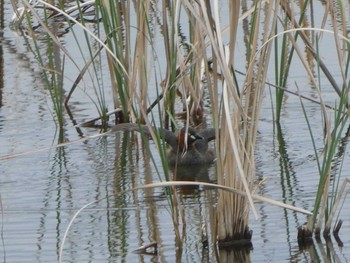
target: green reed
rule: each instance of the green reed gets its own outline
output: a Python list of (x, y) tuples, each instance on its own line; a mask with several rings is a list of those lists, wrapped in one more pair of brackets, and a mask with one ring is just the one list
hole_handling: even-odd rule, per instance
[[(287, 82), (290, 68), (294, 56), (295, 48), (289, 39), (289, 38), (293, 38), (294, 43), (295, 41), (296, 43), (299, 37), (299, 32), (297, 31), (294, 36), (288, 36), (288, 34), (284, 34), (282, 37), (282, 42), (280, 45), (276, 37), (274, 45), (275, 61), (275, 81), (276, 85), (284, 89), (276, 89), (276, 121), (279, 122), (280, 118), (284, 95), (284, 90), (287, 86)], [(291, 27), (293, 27), (295, 18), (291, 14), (287, 4), (282, 4), (282, 8), (284, 11), (284, 18), (282, 26), (284, 30), (286, 30)], [(298, 20), (298, 25), (306, 25), (305, 18), (305, 14), (306, 10), (309, 6), (309, 1), (307, 1), (300, 3), (300, 16)], [(278, 33), (278, 27), (276, 23), (276, 33)], [(280, 56), (278, 51), (280, 48)]]
[[(53, 105), (55, 116), (55, 120), (57, 121), (59, 133), (59, 142), (62, 142), (63, 140), (62, 134), (64, 125), (64, 88), (63, 90), (64, 82), (64, 66), (65, 56), (61, 54), (61, 47), (59, 42), (55, 41), (52, 37), (52, 33), (48, 33), (44, 34), (44, 37), (46, 45), (46, 51), (47, 56), (45, 56), (41, 46), (35, 36), (36, 33), (34, 31), (30, 31), (30, 35), (35, 37), (32, 38), (33, 50), (40, 65), (42, 70), (43, 78), (47, 84), (47, 89), (50, 95)], [(55, 26), (48, 22), (48, 17), (45, 12), (44, 20), (39, 21), (45, 29), (49, 31), (48, 26), (52, 26), (53, 30), (55, 30)], [(26, 13), (26, 21), (29, 25), (33, 22), (32, 17)], [(29, 38), (26, 43), (30, 44)]]
[[(333, 125), (331, 127), (327, 120), (330, 116), (326, 116), (326, 129), (325, 142), (321, 156), (317, 151), (316, 144), (313, 133), (312, 125), (307, 117), (307, 113), (303, 104), (302, 107), (309, 130), (315, 153), (319, 173), (320, 177), (315, 201), (314, 206), (313, 215), (309, 218), (308, 223), (305, 229), (306, 236), (310, 236), (314, 233), (318, 238), (322, 229), (322, 223), (328, 221), (328, 216), (334, 208), (334, 203), (335, 197), (339, 194), (338, 189), (341, 173), (336, 173), (332, 172), (340, 167), (334, 165), (334, 161), (335, 157), (340, 158), (345, 158), (341, 143), (344, 137), (344, 131), (349, 119), (349, 112), (347, 108), (348, 98), (348, 89), (344, 89), (343, 93), (340, 99), (339, 103), (334, 112), (333, 119)], [(330, 229), (324, 228), (324, 234), (328, 235)], [(342, 156), (337, 156), (339, 152)]]

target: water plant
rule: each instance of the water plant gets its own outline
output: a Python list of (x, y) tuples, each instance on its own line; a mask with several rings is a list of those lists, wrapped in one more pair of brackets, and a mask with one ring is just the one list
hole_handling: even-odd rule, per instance
[[(302, 104), (304, 115), (308, 125), (313, 144), (320, 178), (319, 182), (314, 206), (313, 215), (309, 217), (307, 225), (298, 229), (298, 239), (304, 242), (311, 238), (314, 234), (319, 240), (323, 228), (323, 236), (328, 239), (334, 214), (344, 193), (344, 189), (348, 180), (345, 179), (341, 188), (339, 189), (341, 174), (341, 166), (334, 164), (334, 158), (339, 153), (338, 159), (343, 159), (344, 150), (341, 142), (344, 135), (344, 130), (348, 122), (349, 116), (349, 112), (346, 106), (348, 99), (348, 89), (344, 89), (339, 104), (334, 111), (333, 120), (333, 126), (331, 123), (328, 114), (324, 110), (325, 118), (325, 141), (321, 156), (317, 151), (316, 143), (314, 139), (312, 128), (303, 104)], [(337, 233), (340, 226), (335, 226), (335, 232)], [(322, 226), (324, 222), (324, 228)]]
[[(33, 52), (35, 52), (37, 59), (42, 69), (43, 75), (43, 79), (46, 81), (48, 89), (53, 105), (55, 115), (54, 117), (57, 123), (59, 134), (59, 142), (63, 142), (63, 138), (64, 114), (64, 74), (65, 54), (60, 54), (63, 47), (53, 36), (59, 30), (56, 24), (49, 21), (47, 13), (44, 13), (44, 17), (40, 17), (34, 12), (35, 16), (30, 16), (28, 12), (23, 12), (23, 9), (16, 9), (18, 21), (24, 20), (30, 24), (34, 23), (33, 20), (35, 20), (45, 29), (45, 33), (40, 38), (46, 42), (46, 55), (42, 52), (42, 48), (38, 40), (35, 36), (34, 28), (28, 28), (28, 35), (33, 36)], [(32, 6), (26, 2), (29, 12), (32, 11)], [(17, 6), (14, 2), (12, 6)], [(19, 29), (20, 24), (17, 25)], [(21, 10), (20, 14), (18, 10)]]
[[(45, 72), (48, 83), (53, 84), (52, 95), (60, 126), (64, 123), (63, 113), (64, 97), (67, 105), (75, 90), (86, 75), (97, 80), (97, 88), (93, 87), (96, 98), (92, 100), (99, 112), (103, 128), (107, 129), (109, 122), (108, 107), (119, 108), (123, 116), (115, 118), (115, 122), (133, 122), (138, 124), (141, 132), (141, 125), (146, 124), (150, 132), (142, 136), (147, 149), (148, 135), (152, 137), (160, 154), (161, 168), (157, 166), (155, 159), (151, 158), (161, 180), (171, 181), (165, 153), (165, 142), (154, 127), (174, 129), (181, 125), (206, 124), (204, 116), (207, 112), (216, 131), (217, 179), (218, 199), (211, 226), (214, 238), (220, 246), (239, 242), (250, 243), (252, 233), (249, 227), (250, 210), (258, 218), (254, 204), (255, 168), (255, 147), (257, 142), (258, 126), (268, 71), (273, 51), (275, 56), (275, 83), (282, 88), (276, 90), (276, 120), (281, 122), (281, 112), (290, 66), (296, 54), (301, 61), (315, 88), (322, 80), (314, 78), (313, 64), (317, 65), (318, 73), (322, 72), (340, 97), (339, 105), (335, 109), (333, 128), (329, 123), (320, 91), (321, 111), (324, 115), (326, 127), (325, 144), (322, 161), (315, 147), (320, 178), (313, 216), (309, 219), (308, 231), (319, 233), (322, 220), (334, 211), (327, 208), (336, 205), (334, 200), (327, 205), (332, 163), (348, 120), (347, 103), (348, 93), (345, 87), (341, 90), (318, 53), (317, 36), (315, 44), (306, 33), (315, 29), (303, 29), (300, 25), (305, 22), (304, 15), (309, 1), (300, 6), (301, 15), (298, 22), (288, 3), (275, 1), (270, 3), (254, 1), (245, 21), (250, 27), (245, 27), (246, 73), (240, 80), (236, 75), (235, 64), (238, 25), (242, 19), (239, 14), (241, 4), (245, 6), (245, 1), (228, 1), (227, 29), (223, 29), (218, 0), (208, 1), (200, 0), (196, 2), (186, 0), (156, 3), (149, 1), (132, 2), (128, 1), (119, 2), (103, 0), (93, 1), (94, 32), (85, 22), (87, 4), (77, 0), (75, 10), (79, 13), (75, 17), (62, 6), (58, 7), (38, 0), (52, 14), (44, 13), (44, 19), (36, 15), (37, 9), (26, 2), (28, 24), (32, 24), (30, 13), (37, 19), (46, 33), (48, 46), (48, 58), (43, 57), (34, 32), (32, 36), (36, 54), (41, 65), (48, 65)], [(76, 26), (84, 32), (84, 40), (74, 37), (83, 55), (80, 41), (86, 41), (88, 57), (82, 66), (76, 66), (80, 70), (68, 95), (64, 96), (64, 72), (66, 59), (74, 60), (64, 46), (59, 43), (55, 34), (49, 26), (52, 17), (62, 16), (73, 34)], [(173, 217), (176, 234), (180, 238), (179, 217), (183, 213), (174, 183), (164, 183)], [(307, 60), (300, 50), (299, 37), (312, 58)], [(105, 86), (110, 87), (113, 107), (108, 105)], [(101, 61), (107, 60), (108, 82), (103, 73)], [(158, 36), (153, 23), (158, 23), (161, 34), (161, 42)], [(183, 118), (176, 118), (180, 107)], [(165, 57), (161, 63), (157, 58), (161, 56)], [(135, 16), (135, 24), (132, 23), (131, 16)], [(58, 51), (63, 51), (62, 61)], [(161, 50), (157, 47), (160, 42), (163, 46)], [(210, 99), (205, 102), (203, 94)], [(312, 136), (312, 125), (308, 124)], [(338, 191), (334, 183), (334, 194)], [(281, 26), (284, 32), (277, 32)], [(282, 45), (278, 40), (282, 35)], [(308, 123), (307, 115), (304, 108), (305, 117)], [(342, 73), (344, 84), (346, 78)]]

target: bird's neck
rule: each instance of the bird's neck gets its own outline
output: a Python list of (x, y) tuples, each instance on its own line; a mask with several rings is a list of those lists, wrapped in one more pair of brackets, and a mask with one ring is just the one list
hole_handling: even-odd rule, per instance
[[(180, 151), (182, 151), (186, 149), (189, 149), (192, 145), (194, 143), (190, 143), (187, 139), (187, 142), (186, 142), (185, 138), (186, 139), (185, 133), (181, 132), (179, 132), (178, 137), (178, 147)], [(186, 148), (186, 143), (187, 143), (187, 147)]]

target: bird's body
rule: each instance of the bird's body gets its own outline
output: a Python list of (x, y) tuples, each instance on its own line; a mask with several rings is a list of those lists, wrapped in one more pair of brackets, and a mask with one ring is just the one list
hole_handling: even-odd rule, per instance
[[(185, 128), (180, 129), (177, 134), (173, 133), (173, 132), (166, 129), (160, 128), (158, 129), (160, 137), (170, 146), (170, 148), (167, 153), (168, 163), (169, 165), (174, 166), (180, 165), (181, 166), (187, 166), (213, 163), (215, 159), (215, 155), (213, 149), (210, 148), (208, 144), (211, 141), (215, 139), (215, 129), (211, 128), (207, 129), (200, 133), (197, 133), (195, 129), (191, 127)], [(140, 127), (143, 133), (150, 136), (150, 131), (148, 127), (144, 125), (139, 126), (135, 124), (119, 124), (114, 127), (113, 130), (125, 130), (140, 131)]]
[(170, 147), (170, 148), (167, 154), (168, 160), (169, 165), (175, 166), (176, 165), (187, 166), (191, 165), (206, 164), (212, 163), (214, 161), (215, 157), (213, 150), (208, 147), (208, 142), (215, 139), (215, 129), (208, 129), (201, 133), (197, 133), (194, 128), (189, 127), (187, 132), (185, 127), (179, 131), (177, 135), (167, 130), (163, 130), (163, 135), (161, 135)]

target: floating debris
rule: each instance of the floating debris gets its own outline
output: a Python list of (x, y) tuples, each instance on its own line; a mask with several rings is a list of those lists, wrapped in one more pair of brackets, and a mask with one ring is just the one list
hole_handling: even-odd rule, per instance
[[(56, 24), (64, 24), (64, 25), (58, 35), (63, 35), (61, 34), (67, 33), (72, 24), (76, 21), (82, 21), (89, 23), (96, 23), (100, 21), (100, 18), (96, 16), (95, 7), (95, 0), (86, 1), (86, 2), (80, 0), (81, 4), (70, 5), (65, 8), (57, 7), (53, 6), (42, 1), (34, 0), (29, 0), (25, 6), (16, 9), (9, 24), (9, 28), (13, 31), (26, 30), (30, 28), (35, 32), (39, 32), (43, 22), (48, 26), (50, 21), (52, 21)], [(26, 19), (26, 14), (30, 14), (30, 19)], [(35, 12), (35, 15), (32, 13)]]
[(158, 253), (157, 247), (158, 247), (157, 243), (156, 242), (152, 242), (152, 243), (145, 245), (144, 245), (137, 249), (132, 252), (136, 254), (153, 255), (157, 255)]

